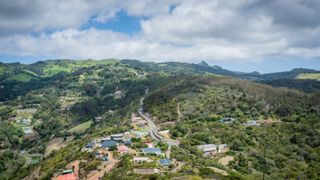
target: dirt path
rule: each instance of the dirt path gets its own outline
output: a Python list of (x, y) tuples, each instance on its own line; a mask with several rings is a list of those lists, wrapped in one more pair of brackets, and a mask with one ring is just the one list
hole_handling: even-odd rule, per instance
[(225, 171), (221, 169), (214, 167), (207, 167), (209, 168), (215, 172), (216, 173), (220, 174), (224, 176), (228, 176), (229, 174)]
[(108, 153), (108, 162), (104, 163), (103, 162), (99, 169), (102, 169), (99, 171), (93, 171), (93, 172), (88, 174), (86, 179), (89, 180), (98, 180), (104, 176), (104, 174), (110, 171), (111, 171), (118, 161), (113, 158), (113, 154), (111, 153), (112, 152)]
[(227, 156), (220, 158), (218, 161), (219, 163), (225, 166), (226, 166), (230, 163), (229, 162), (234, 160), (234, 157), (232, 156)]

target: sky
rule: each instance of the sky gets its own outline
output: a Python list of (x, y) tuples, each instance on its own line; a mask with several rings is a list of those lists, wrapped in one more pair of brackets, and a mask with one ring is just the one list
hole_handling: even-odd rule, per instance
[(143, 61), (177, 61), (195, 63), (205, 61), (211, 65), (219, 65), (228, 69), (247, 72), (258, 71), (263, 73), (289, 70), (302, 67), (320, 70), (320, 0), (235, 0), (231, 1), (221, 0), (121, 0), (53, 0), (49, 1), (37, 0), (0, 0), (0, 62), (12, 62), (31, 63), (39, 60), (54, 59), (105, 59), (109, 58), (128, 59), (137, 59)]

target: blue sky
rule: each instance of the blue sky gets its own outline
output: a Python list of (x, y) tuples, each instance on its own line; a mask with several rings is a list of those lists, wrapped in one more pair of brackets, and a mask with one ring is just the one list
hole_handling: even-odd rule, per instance
[[(201, 59), (212, 65), (218, 65), (228, 69), (249, 72), (256, 70), (263, 73), (270, 72), (285, 71), (295, 68), (308, 68), (320, 70), (320, 2), (312, 0), (302, 3), (298, 0), (287, 1), (283, 0), (260, 3), (253, 1), (242, 1), (228, 2), (220, 0), (201, 1), (189, 0), (156, 1), (158, 0), (124, 1), (109, 0), (103, 1), (96, 0), (92, 1), (79, 0), (77, 3), (60, 1), (41, 2), (35, 0), (31, 0), (27, 3), (22, 1), (4, 1), (1, 6), (7, 10), (0, 10), (0, 62), (11, 62), (32, 63), (40, 60), (53, 59), (104, 59), (108, 58), (129, 59), (138, 59), (142, 61), (180, 61), (192, 63), (198, 63)], [(287, 11), (282, 11), (283, 7)]]
[(81, 27), (83, 29), (88, 29), (93, 27), (99, 29), (104, 29), (111, 30), (117, 32), (123, 33), (131, 35), (134, 35), (140, 32), (141, 31), (140, 22), (143, 18), (144, 17), (140, 17), (130, 16), (126, 13), (127, 12), (121, 11), (115, 14), (117, 15), (109, 21), (105, 23), (94, 22), (96, 21), (92, 20), (95, 18), (90, 18), (88, 22)]

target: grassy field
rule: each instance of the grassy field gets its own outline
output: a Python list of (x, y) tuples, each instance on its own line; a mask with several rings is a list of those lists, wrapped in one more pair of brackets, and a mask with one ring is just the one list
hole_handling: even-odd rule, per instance
[(94, 121), (89, 121), (85, 122), (74, 127), (68, 130), (69, 133), (78, 134), (76, 133), (81, 133), (85, 132), (89, 127), (90, 129), (90, 127), (93, 122)]
[(39, 163), (42, 159), (43, 157), (43, 155), (41, 154), (29, 154), (25, 156), (27, 160), (26, 159), (26, 163), (25, 165), (27, 166)]
[(50, 140), (46, 146), (45, 155), (45, 157), (49, 155), (53, 150), (58, 150), (63, 147), (67, 146), (69, 142), (71, 142), (73, 140), (74, 136), (69, 136), (64, 142), (64, 138), (60, 137), (61, 138), (54, 138)]
[(13, 80), (23, 82), (28, 82), (32, 79), (36, 79), (37, 78), (25, 72), (21, 72), (21, 73), (15, 75), (10, 77), (11, 78), (6, 79), (9, 80)]
[(298, 79), (309, 79), (318, 80), (319, 82), (320, 78), (320, 73), (301, 73), (295, 78)]

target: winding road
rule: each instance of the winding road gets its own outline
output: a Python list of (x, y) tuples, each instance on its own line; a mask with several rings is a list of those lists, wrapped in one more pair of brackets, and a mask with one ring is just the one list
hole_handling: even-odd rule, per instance
[[(149, 132), (152, 138), (153, 139), (157, 141), (163, 141), (169, 145), (168, 149), (166, 153), (167, 158), (170, 158), (171, 150), (171, 146), (179, 146), (179, 142), (175, 140), (161, 136), (158, 132), (159, 127), (157, 127), (157, 126), (150, 116), (144, 112), (143, 107), (144, 97), (140, 99), (140, 105), (138, 111), (139, 115), (147, 121), (148, 125)], [(146, 95), (147, 95), (149, 90), (147, 88), (145, 94)]]

